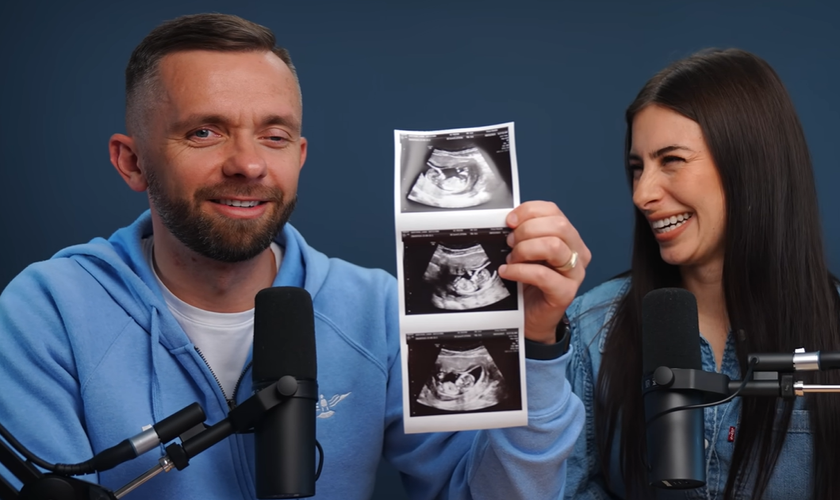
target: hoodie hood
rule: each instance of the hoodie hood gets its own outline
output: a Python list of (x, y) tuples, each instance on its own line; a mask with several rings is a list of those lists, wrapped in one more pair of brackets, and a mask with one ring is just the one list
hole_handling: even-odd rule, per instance
[[(96, 238), (87, 243), (66, 248), (54, 255), (52, 259), (69, 258), (75, 261), (97, 280), (138, 324), (148, 331), (152, 330), (152, 308), (162, 312), (168, 310), (155, 277), (143, 255), (142, 239), (152, 235), (151, 211), (147, 210), (129, 226), (118, 230), (108, 239)], [(298, 231), (288, 222), (273, 241), (285, 249), (282, 265), (272, 285), (304, 287), (314, 298), (322, 287), (329, 270), (329, 259), (307, 245)], [(169, 349), (181, 347), (189, 342), (175, 319), (169, 314), (162, 314), (161, 326), (166, 334), (161, 336), (161, 342)]]

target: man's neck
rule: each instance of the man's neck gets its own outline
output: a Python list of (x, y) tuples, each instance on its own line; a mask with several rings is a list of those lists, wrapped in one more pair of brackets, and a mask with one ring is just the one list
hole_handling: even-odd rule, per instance
[(227, 313), (246, 311), (254, 307), (254, 298), (259, 291), (272, 285), (277, 272), (275, 256), (271, 249), (267, 248), (261, 253), (249, 260), (235, 263), (227, 263), (210, 259), (191, 250), (166, 231), (160, 231), (155, 234), (155, 242), (153, 254), (153, 264), (160, 280), (174, 295), (188, 304), (209, 311)]

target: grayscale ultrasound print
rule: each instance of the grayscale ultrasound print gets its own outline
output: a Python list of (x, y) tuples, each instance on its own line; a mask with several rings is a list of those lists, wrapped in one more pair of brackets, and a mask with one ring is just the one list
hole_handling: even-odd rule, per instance
[(487, 229), (403, 232), (403, 274), (405, 294), (405, 315), (516, 310), (518, 306), (517, 283), (501, 279), (497, 270), (504, 262), (511, 249), (506, 242), (508, 228), (485, 228)]
[(408, 135), (401, 137), (401, 178), (400, 183), (403, 195), (402, 212), (423, 212), (447, 210), (465, 210), (513, 208), (512, 174), (513, 170), (508, 129), (503, 128), (490, 131), (459, 135), (454, 137), (450, 134), (422, 137)]
[(434, 287), (431, 300), (435, 307), (446, 310), (470, 310), (494, 304), (510, 296), (496, 270), (488, 268), (491, 263), (482, 246), (477, 244), (464, 248), (451, 248), (441, 244), (438, 245), (424, 274), (423, 279)]
[(517, 330), (486, 332), (455, 332), (436, 334), (416, 334), (408, 337), (409, 382), (411, 414), (418, 416), (468, 412), (507, 411), (521, 408), (519, 381)]
[(496, 405), (506, 397), (506, 389), (503, 376), (484, 346), (480, 345), (469, 350), (461, 351), (443, 348), (438, 355), (435, 365), (435, 369), (428, 379), (417, 399), (419, 403), (442, 410), (453, 411), (466, 411), (482, 409)]
[(448, 208), (460, 208), (473, 207), (485, 203), (491, 199), (491, 193), (500, 181), (498, 177), (490, 168), (486, 160), (476, 147), (455, 151), (449, 151), (435, 148), (426, 164), (428, 169), (419, 175), (408, 196), (409, 200), (435, 207)]

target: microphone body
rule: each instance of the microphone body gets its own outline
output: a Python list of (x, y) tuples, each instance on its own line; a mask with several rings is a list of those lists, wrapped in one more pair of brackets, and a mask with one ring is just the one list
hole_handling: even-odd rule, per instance
[[(675, 411), (662, 416), (647, 426), (648, 459), (650, 466), (648, 478), (650, 486), (678, 489), (698, 488), (705, 484), (705, 466), (703, 458), (704, 442), (703, 432), (704, 420), (702, 409)], [(671, 408), (703, 403), (703, 395), (699, 391), (689, 390), (681, 391), (665, 390), (655, 394), (650, 394), (644, 398), (645, 416), (654, 415)]]
[(277, 287), (260, 290), (255, 299), (254, 340), (252, 377), (254, 390), (258, 391), (276, 382), (283, 376), (293, 376), (298, 384), (297, 392), (270, 410), (255, 426), (256, 493), (259, 499), (309, 497), (315, 495), (315, 430), (317, 394), (317, 366), (313, 311), (311, 297), (304, 289), (292, 287)]
[[(642, 310), (643, 340), (643, 372), (646, 380), (660, 366), (698, 370), (702, 368), (696, 300), (691, 293), (683, 289), (666, 289), (653, 290), (644, 297)], [(646, 430), (647, 454), (649, 466), (648, 477), (649, 485), (662, 488), (683, 489), (702, 487), (706, 482), (704, 456), (704, 421), (702, 409), (675, 411), (662, 415), (647, 423)], [(703, 391), (690, 389), (676, 390), (653, 385), (644, 389), (645, 421), (668, 409), (705, 402)]]
[[(257, 498), (296, 498), (309, 497), (315, 495), (315, 443), (316, 399), (294, 396), (268, 412), (261, 422), (255, 426), (256, 480)], [(299, 381), (299, 385), (310, 384), (317, 386), (314, 381)]]

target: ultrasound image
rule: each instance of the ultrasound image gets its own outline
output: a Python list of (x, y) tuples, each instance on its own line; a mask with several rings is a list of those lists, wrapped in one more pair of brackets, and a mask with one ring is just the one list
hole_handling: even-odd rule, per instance
[(491, 170), (485, 158), (477, 148), (474, 147), (457, 151), (448, 151), (435, 148), (426, 164), (428, 169), (419, 175), (408, 196), (410, 200), (434, 207), (449, 208), (463, 208), (476, 206), (485, 203), (491, 199), (491, 191), (499, 184), (499, 179)]
[(405, 290), (405, 315), (517, 310), (518, 300), (515, 282), (504, 280), (498, 275), (498, 269), (504, 262), (511, 249), (507, 246), (506, 237), (509, 231), (506, 227), (485, 229), (454, 231), (420, 231), (403, 233), (403, 275)]
[(408, 337), (409, 402), (411, 414), (417, 416), (470, 412), (504, 411), (521, 409), (518, 344), (517, 329), (477, 332), (456, 332), (433, 334), (413, 334)]
[(465, 411), (483, 409), (497, 404), (506, 397), (504, 378), (485, 347), (482, 345), (466, 351), (459, 351), (443, 348), (438, 355), (434, 372), (429, 378), (417, 399), (419, 403), (438, 409), (452, 411)]
[(511, 156), (509, 128), (504, 127), (482, 131), (422, 136), (409, 133), (401, 135), (400, 186), (403, 195), (401, 212), (424, 212), (462, 210), (482, 210), (514, 207), (513, 190), (513, 161)]
[(496, 303), (510, 295), (495, 270), (488, 269), (491, 263), (486, 253), (481, 245), (476, 244), (465, 248), (452, 248), (442, 245), (438, 245), (425, 272), (423, 279), (434, 287), (431, 299), (433, 305), (439, 309), (452, 310), (470, 310)]

